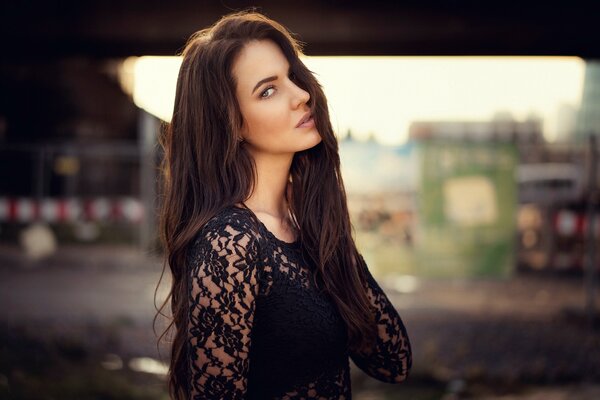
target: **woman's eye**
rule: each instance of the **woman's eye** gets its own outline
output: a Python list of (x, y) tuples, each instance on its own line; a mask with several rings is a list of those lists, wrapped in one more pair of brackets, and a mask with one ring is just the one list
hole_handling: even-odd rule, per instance
[(261, 93), (261, 98), (267, 98), (271, 96), (275, 89), (272, 86), (267, 88)]

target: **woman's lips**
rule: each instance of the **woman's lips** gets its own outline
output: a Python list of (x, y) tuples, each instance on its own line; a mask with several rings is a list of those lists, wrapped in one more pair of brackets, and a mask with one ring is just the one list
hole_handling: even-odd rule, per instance
[(297, 128), (307, 128), (314, 127), (314, 120), (311, 115), (308, 120), (298, 125)]

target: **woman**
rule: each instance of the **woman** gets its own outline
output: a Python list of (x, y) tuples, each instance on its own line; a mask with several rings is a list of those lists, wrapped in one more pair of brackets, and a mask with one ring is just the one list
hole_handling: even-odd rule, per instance
[(336, 140), (330, 122), (326, 100), (318, 81), (301, 61), (299, 45), (282, 25), (254, 12), (230, 14), (211, 27), (193, 34), (183, 51), (183, 59), (178, 78), (173, 118), (160, 141), (165, 153), (163, 164), (164, 196), (161, 217), (161, 234), (172, 276), (171, 305), (175, 332), (169, 374), (169, 389), (173, 399), (285, 399), (308, 398), (351, 399), (349, 357), (368, 374), (384, 382), (403, 382), (413, 362), (407, 332), (398, 314), (371, 275), (352, 238)]

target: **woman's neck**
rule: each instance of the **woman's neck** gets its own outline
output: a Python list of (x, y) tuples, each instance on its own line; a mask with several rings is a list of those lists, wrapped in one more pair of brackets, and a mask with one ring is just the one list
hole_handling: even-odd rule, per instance
[(256, 185), (252, 194), (244, 203), (256, 213), (264, 213), (281, 220), (288, 218), (288, 206), (286, 196), (286, 192), (288, 188), (290, 168), (294, 154), (276, 155), (262, 153), (253, 155), (255, 160), (257, 176), (256, 177)]

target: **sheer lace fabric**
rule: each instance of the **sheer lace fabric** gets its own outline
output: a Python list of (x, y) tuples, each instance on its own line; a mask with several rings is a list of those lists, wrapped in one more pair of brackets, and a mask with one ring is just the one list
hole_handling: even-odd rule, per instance
[(188, 254), (188, 276), (189, 302), (188, 345), (191, 399), (351, 399), (349, 356), (369, 376), (387, 382), (399, 382), (405, 379), (411, 366), (411, 350), (407, 332), (396, 310), (368, 271), (368, 293), (378, 325), (379, 338), (372, 352), (365, 355), (357, 354), (347, 347), (347, 334), (344, 322), (331, 299), (317, 288), (312, 279), (313, 267), (302, 260), (299, 243), (287, 243), (276, 238), (249, 210), (231, 206), (212, 218), (197, 235)]

